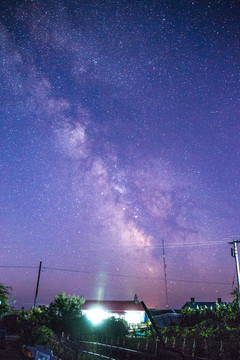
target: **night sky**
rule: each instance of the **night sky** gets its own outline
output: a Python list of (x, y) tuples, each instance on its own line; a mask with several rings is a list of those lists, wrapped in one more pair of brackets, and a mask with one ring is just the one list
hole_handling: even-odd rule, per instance
[(232, 0), (139, 0), (48, 0), (1, 0), (0, 9), (1, 18), (0, 115), (1, 176), (0, 181), (0, 245), (0, 282), (13, 287), (13, 296), (16, 308), (33, 305), (39, 262), (43, 265), (39, 289), (38, 304), (47, 304), (61, 291), (91, 299), (130, 300), (135, 294), (149, 306), (166, 307), (162, 240), (165, 245), (168, 302), (170, 307), (180, 307), (192, 297), (199, 301), (231, 300), (230, 293), (236, 285), (235, 267), (228, 242), (240, 236), (240, 148), (239, 144), (240, 134), (239, 110), (240, 106), (240, 2)]

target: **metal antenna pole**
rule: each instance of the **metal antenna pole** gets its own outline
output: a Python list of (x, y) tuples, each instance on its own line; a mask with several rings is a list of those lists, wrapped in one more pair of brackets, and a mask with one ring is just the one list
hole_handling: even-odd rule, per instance
[(239, 267), (238, 250), (237, 244), (240, 242), (240, 240), (234, 240), (231, 242), (229, 242), (229, 244), (233, 244), (233, 248), (231, 248), (231, 255), (235, 258), (236, 272), (237, 276), (238, 290), (238, 302), (240, 302), (240, 278)]
[(168, 295), (167, 280), (167, 272), (166, 270), (167, 268), (165, 255), (164, 240), (163, 238), (162, 240), (162, 245), (163, 257), (164, 271), (165, 287), (166, 304), (166, 308), (170, 307), (169, 306), (168, 299)]
[(33, 308), (35, 309), (36, 308), (36, 304), (37, 300), (38, 292), (40, 277), (42, 264), (42, 262), (41, 260), (39, 266), (38, 277), (37, 282), (35, 295)]

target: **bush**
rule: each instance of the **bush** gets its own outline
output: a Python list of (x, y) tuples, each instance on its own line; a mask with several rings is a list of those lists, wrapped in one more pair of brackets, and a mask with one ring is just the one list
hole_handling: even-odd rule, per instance
[(28, 312), (23, 310), (21, 314), (22, 323), (23, 331), (27, 333), (31, 333), (34, 329), (43, 326), (49, 328), (53, 331), (58, 335), (61, 335), (62, 332), (72, 335), (77, 335), (81, 327), (85, 325), (82, 315), (81, 309), (83, 304), (83, 299), (80, 299), (76, 296), (66, 296), (65, 293), (62, 293), (57, 295), (54, 299), (54, 301), (50, 303), (49, 307), (45, 306), (41, 306)]
[(30, 327), (23, 332), (22, 335), (21, 339), (24, 344), (32, 346), (39, 345), (44, 345), (50, 347), (51, 347), (52, 340), (56, 337), (55, 336), (54, 332), (50, 329), (44, 326), (40, 326), (42, 327)]
[(93, 327), (93, 334), (98, 336), (110, 338), (119, 338), (123, 337), (128, 334), (128, 329), (127, 322), (121, 319), (117, 319), (113, 317), (103, 321), (103, 322)]
[(239, 309), (238, 304), (234, 303), (235, 304), (223, 305), (216, 304), (215, 309), (210, 309), (206, 308), (202, 309), (189, 309), (182, 311), (182, 316), (179, 323), (179, 326), (170, 326), (169, 328), (162, 330), (163, 336), (174, 337), (179, 336), (205, 339), (229, 341), (234, 338), (237, 342), (240, 335), (240, 313)]
[(83, 299), (76, 296), (75, 295), (71, 296), (70, 295), (66, 296), (64, 292), (62, 292), (55, 297), (53, 302), (50, 303), (48, 310), (49, 323), (49, 327), (54, 330), (57, 334), (61, 334), (62, 332), (71, 333), (76, 327), (82, 316), (82, 312), (81, 310), (84, 303)]
[(55, 334), (54, 333), (51, 329), (44, 326), (39, 327), (41, 328), (35, 329), (35, 330), (33, 334), (34, 336), (34, 344), (37, 345), (45, 345), (50, 347), (51, 345), (52, 340), (55, 338)]
[(0, 283), (0, 317), (2, 317), (6, 315), (11, 313), (13, 309), (9, 304), (10, 297), (12, 289), (11, 287), (3, 285), (4, 284)]

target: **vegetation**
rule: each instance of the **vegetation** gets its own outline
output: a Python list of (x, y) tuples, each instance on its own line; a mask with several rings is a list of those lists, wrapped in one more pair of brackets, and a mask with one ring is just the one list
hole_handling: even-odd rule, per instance
[(38, 328), (33, 328), (31, 333), (31, 337), (28, 337), (26, 336), (30, 334), (28, 333), (24, 334), (24, 336), (22, 339), (26, 340), (26, 342), (30, 342), (31, 346), (38, 345), (44, 345), (50, 347), (51, 347), (53, 341), (56, 337), (54, 332), (50, 329), (44, 326), (42, 326)]
[(240, 335), (240, 315), (239, 306), (237, 300), (232, 304), (224, 305), (216, 304), (215, 309), (210, 309), (206, 307), (202, 309), (188, 309), (182, 311), (182, 317), (180, 318), (180, 322), (178, 326), (171, 326), (169, 329), (165, 330), (165, 333), (174, 334), (174, 332), (177, 336), (180, 331), (183, 334), (192, 335), (197, 336), (203, 338), (228, 339), (231, 337), (236, 336), (238, 332)]
[(189, 309), (182, 311), (182, 316), (178, 325), (179, 326), (172, 326), (161, 330), (163, 336), (169, 339), (175, 339), (173, 343), (183, 343), (183, 340), (192, 344), (195, 341), (198, 346), (198, 355), (206, 355), (206, 350), (209, 354), (215, 346), (214, 351), (220, 351), (219, 349), (221, 348), (230, 355), (232, 359), (238, 359), (238, 356), (240, 349), (238, 340), (240, 335), (240, 311), (238, 303), (236, 299), (232, 304), (224, 305), (216, 304), (215, 308), (209, 309), (206, 307), (202, 309)]
[(74, 295), (70, 297), (70, 295), (66, 296), (64, 291), (55, 297), (54, 301), (50, 303), (49, 307), (46, 309), (48, 318), (49, 322), (49, 326), (56, 334), (60, 334), (63, 332), (69, 333), (73, 332), (79, 326), (81, 322), (82, 312), (81, 310), (85, 300)]
[[(82, 306), (85, 300), (76, 296), (71, 296), (60, 292), (48, 306), (41, 306), (30, 311), (22, 310), (20, 315), (10, 315), (3, 317), (8, 324), (8, 328), (21, 329), (22, 333), (22, 341), (27, 345), (35, 345), (39, 344), (51, 347), (55, 344), (54, 339), (60, 336), (63, 332), (73, 338), (82, 337), (89, 341), (95, 337), (103, 342), (110, 338), (122, 338), (127, 345), (135, 347), (133, 343), (137, 341), (142, 341), (143, 347), (137, 347), (143, 351), (147, 347), (153, 351), (154, 347), (149, 336), (149, 331), (145, 331), (140, 340), (136, 331), (133, 336), (124, 337), (128, 334), (128, 327), (126, 322), (121, 319), (117, 319), (113, 317), (105, 320), (102, 323), (94, 325), (82, 314)], [(238, 359), (240, 348), (239, 342), (240, 332), (240, 311), (237, 296), (232, 304), (225, 305), (217, 304), (214, 308), (192, 309), (183, 310), (178, 325), (173, 325), (161, 330), (162, 335), (169, 340), (173, 339), (172, 344), (177, 347), (182, 348), (184, 343), (186, 353), (192, 353), (194, 347), (194, 352), (200, 356), (210, 356), (214, 353), (218, 353), (220, 348), (219, 343), (227, 355), (227, 352), (232, 359)], [(11, 293), (11, 288), (0, 284), (1, 315), (5, 315), (10, 313), (12, 309), (9, 305), (9, 301)], [(190, 344), (188, 349), (187, 343)]]
[(25, 340), (29, 343), (35, 342), (35, 338), (39, 335), (38, 332), (41, 331), (43, 338), (46, 337), (47, 339), (47, 333), (55, 334), (60, 336), (62, 332), (69, 334), (74, 334), (75, 330), (79, 327), (81, 327), (82, 317), (82, 313), (81, 309), (84, 302), (83, 300), (76, 296), (66, 296), (64, 292), (62, 292), (55, 297), (53, 302), (51, 302), (49, 306), (41, 306), (28, 312), (23, 310), (21, 314), (21, 320)]
[(128, 334), (128, 327), (127, 322), (121, 319), (117, 319), (113, 317), (110, 318), (105, 320), (101, 323), (96, 326), (92, 327), (92, 333), (97, 336), (99, 337), (108, 338), (121, 338)]
[[(43, 340), (48, 338), (48, 334), (55, 334), (59, 337), (63, 332), (73, 337), (90, 337), (94, 336), (109, 337), (124, 337), (128, 332), (127, 327), (127, 323), (123, 320), (112, 318), (107, 319), (98, 325), (94, 325), (88, 320), (86, 316), (83, 316), (81, 310), (85, 300), (76, 296), (65, 295), (65, 293), (60, 293), (55, 297), (53, 302), (51, 302), (49, 306), (41, 306), (28, 312), (23, 310), (21, 314), (20, 321), (22, 325), (24, 340), (26, 344), (34, 344), (37, 338)], [(39, 338), (39, 331), (41, 331), (42, 336)]]
[(11, 313), (12, 312), (12, 308), (9, 304), (10, 299), (11, 295), (12, 288), (8, 286), (6, 286), (1, 283), (0, 284), (0, 317), (2, 317), (6, 315)]

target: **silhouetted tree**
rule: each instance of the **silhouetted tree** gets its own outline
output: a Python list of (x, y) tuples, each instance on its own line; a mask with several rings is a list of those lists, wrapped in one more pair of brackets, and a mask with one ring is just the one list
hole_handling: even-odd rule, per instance
[(53, 302), (51, 302), (48, 309), (49, 323), (49, 327), (58, 334), (62, 332), (71, 333), (74, 328), (75, 328), (79, 322), (79, 326), (80, 325), (82, 314), (81, 310), (83, 305), (85, 301), (84, 299), (74, 295), (73, 296), (67, 295), (63, 292), (55, 297)]
[(12, 308), (9, 304), (9, 302), (11, 294), (12, 288), (8, 286), (6, 286), (1, 283), (0, 284), (0, 317), (4, 317), (3, 316), (8, 314), (12, 312)]

